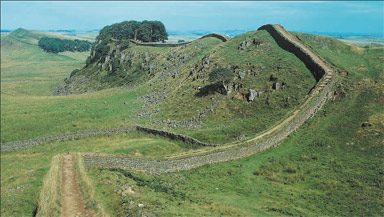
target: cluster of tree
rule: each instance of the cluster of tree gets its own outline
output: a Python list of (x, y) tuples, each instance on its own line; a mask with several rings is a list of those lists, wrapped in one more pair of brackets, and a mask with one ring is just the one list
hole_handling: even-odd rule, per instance
[(163, 41), (168, 39), (168, 35), (162, 22), (158, 21), (146, 21), (141, 22), (135, 21), (126, 21), (108, 26), (104, 27), (100, 32), (97, 38), (99, 40), (106, 40), (108, 41), (112, 39), (117, 41), (132, 39), (139, 40), (145, 42), (154, 42)]
[(212, 70), (209, 74), (209, 81), (221, 84), (224, 88), (226, 93), (228, 93), (228, 83), (233, 79), (235, 75), (232, 70), (223, 67), (219, 67)]
[(45, 51), (51, 53), (57, 53), (66, 51), (70, 51), (74, 52), (76, 51), (81, 52), (88, 51), (90, 48), (92, 44), (91, 42), (83, 40), (73, 40), (54, 38), (47, 37), (43, 37), (38, 41), (38, 46)]

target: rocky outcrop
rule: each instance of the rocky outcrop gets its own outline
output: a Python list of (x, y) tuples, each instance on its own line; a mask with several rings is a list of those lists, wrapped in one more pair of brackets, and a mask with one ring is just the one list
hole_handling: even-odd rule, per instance
[(159, 47), (177, 47), (190, 44), (191, 43), (192, 43), (191, 41), (187, 42), (173, 43), (169, 43), (153, 42), (140, 42), (133, 40), (129, 40), (133, 43), (140, 46), (144, 46)]
[(247, 94), (247, 98), (248, 102), (253, 101), (256, 97), (260, 97), (261, 93), (262, 92), (255, 91), (257, 90), (249, 89), (249, 93)]

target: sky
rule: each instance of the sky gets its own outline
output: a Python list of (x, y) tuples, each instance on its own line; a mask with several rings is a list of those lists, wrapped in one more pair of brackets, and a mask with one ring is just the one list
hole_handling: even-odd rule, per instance
[(60, 29), (73, 30), (87, 30), (100, 29), (107, 25), (128, 20), (158, 20), (163, 22), (168, 31), (174, 31), (187, 32), (197, 30), (217, 32), (231, 30), (252, 31), (265, 24), (282, 24), (287, 30), (312, 33), (320, 32), (335, 33), (349, 33), (383, 35), (384, 30), (384, 1), (375, 2), (339, 1), (332, 2), (324, 1), (295, 2), (269, 1), (264, 2), (244, 1), (239, 2), (229, 1), (214, 1), (210, 2), (194, 1), (157, 1), (153, 2), (147, 1), (142, 2), (126, 1), (107, 2), (99, 1), (54, 1), (50, 2), (44, 1), (32, 2), (14, 1), (1, 1), (1, 29), (13, 30), (20, 27), (32, 30), (56, 30)]

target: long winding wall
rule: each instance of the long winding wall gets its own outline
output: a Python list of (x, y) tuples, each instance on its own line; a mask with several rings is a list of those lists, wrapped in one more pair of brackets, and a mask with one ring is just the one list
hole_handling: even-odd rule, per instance
[(284, 30), (280, 25), (267, 25), (260, 28), (269, 32), (281, 47), (293, 53), (306, 64), (312, 73), (320, 80), (326, 72), (326, 78), (316, 85), (315, 90), (298, 111), (288, 118), (286, 123), (280, 127), (275, 128), (271, 133), (266, 134), (261, 142), (250, 140), (248, 144), (241, 147), (212, 153), (198, 156), (187, 157), (182, 159), (157, 161), (153, 160), (129, 158), (100, 155), (87, 154), (83, 154), (83, 162), (85, 166), (90, 167), (117, 168), (130, 169), (155, 173), (170, 172), (174, 171), (187, 170), (209, 164), (224, 162), (238, 159), (250, 156), (279, 144), (289, 135), (296, 130), (308, 119), (314, 116), (318, 110), (320, 110), (327, 100), (332, 96), (333, 90), (338, 79), (334, 70), (323, 62), (320, 58), (291, 35)]
[[(303, 45), (297, 38), (286, 32), (282, 26), (276, 25), (266, 25), (258, 29), (267, 30), (281, 47), (286, 50), (295, 54), (298, 58), (304, 62), (319, 82), (306, 101), (295, 113), (263, 135), (247, 141), (243, 144), (237, 147), (203, 155), (199, 155), (172, 160), (164, 160), (160, 161), (135, 158), (118, 157), (114, 156), (90, 154), (83, 154), (83, 165), (89, 167), (95, 167), (114, 168), (131, 169), (155, 173), (168, 172), (186, 170), (202, 166), (208, 164), (218, 163), (242, 158), (250, 156), (279, 144), (289, 135), (296, 130), (307, 120), (315, 115), (332, 95), (334, 87), (338, 80), (335, 71), (308, 48)], [(1, 144), (2, 151), (10, 151), (33, 146), (53, 141), (60, 141), (85, 136), (128, 132), (134, 130), (194, 144), (205, 146), (217, 146), (217, 144), (207, 144), (186, 136), (148, 128), (138, 127), (123, 127), (123, 128), (99, 130), (90, 130), (40, 138), (40, 139), (12, 142)], [(262, 138), (262, 141), (258, 140)]]
[(302, 44), (299, 40), (293, 40), (287, 37), (287, 33), (290, 36), (293, 36), (284, 30), (282, 26), (278, 25), (263, 25), (257, 30), (264, 30), (268, 31), (275, 40), (279, 46), (285, 50), (294, 54), (302, 61), (311, 72), (314, 76), (317, 81), (319, 81), (327, 71), (327, 68), (320, 62), (322, 62), (318, 56), (313, 54), (313, 52), (309, 51), (307, 47)]

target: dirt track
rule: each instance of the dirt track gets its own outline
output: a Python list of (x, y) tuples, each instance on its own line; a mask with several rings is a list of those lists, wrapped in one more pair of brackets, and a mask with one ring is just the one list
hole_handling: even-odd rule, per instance
[(62, 156), (61, 175), (62, 178), (61, 183), (61, 193), (62, 197), (61, 208), (61, 217), (84, 217), (97, 216), (94, 212), (86, 209), (86, 203), (83, 198), (79, 186), (78, 174), (75, 168), (75, 154), (65, 154)]

